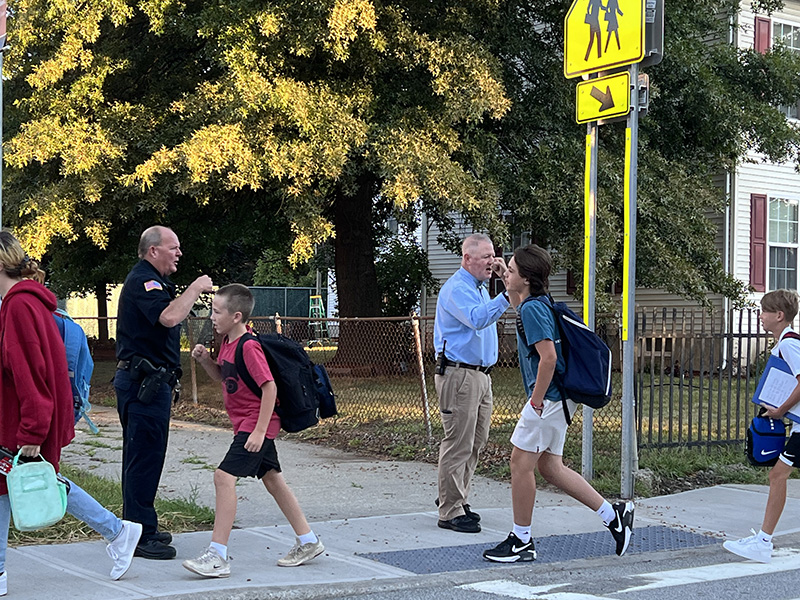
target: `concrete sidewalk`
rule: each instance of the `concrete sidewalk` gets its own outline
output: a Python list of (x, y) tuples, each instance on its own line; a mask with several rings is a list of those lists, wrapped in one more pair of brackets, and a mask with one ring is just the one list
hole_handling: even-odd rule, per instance
[[(303, 591), (341, 584), (376, 585), (400, 578), (418, 578), (430, 573), (497, 567), (480, 559), (480, 551), (505, 538), (511, 523), (509, 485), (477, 477), (471, 495), (472, 507), (482, 515), (482, 533), (472, 535), (455, 533), (436, 527), (436, 466), (418, 463), (382, 461), (308, 444), (279, 440), (278, 448), (285, 475), (327, 551), (309, 564), (294, 569), (277, 567), (275, 563), (291, 546), (295, 538), (281, 513), (259, 482), (247, 480), (240, 485), (239, 513), (229, 546), (232, 572), (230, 579), (203, 580), (182, 568), (181, 560), (199, 555), (210, 541), (210, 531), (175, 535), (178, 560), (148, 561), (137, 557), (123, 580), (113, 583), (108, 576), (111, 566), (103, 541), (11, 549), (8, 554), (9, 598), (33, 599), (57, 593), (66, 597), (107, 599), (256, 597), (273, 594), (302, 595)], [(759, 521), (767, 498), (765, 486), (719, 486), (636, 502), (636, 533), (632, 553), (668, 549), (675, 546), (717, 544), (723, 536), (742, 537)], [(596, 514), (564, 495), (543, 491), (537, 494), (534, 534), (542, 561), (613, 555), (613, 541)], [(226, 451), (232, 435), (228, 430), (174, 421), (161, 495), (184, 497), (214, 507), (212, 471)], [(114, 410), (96, 409), (92, 415), (102, 427), (100, 436), (93, 436), (82, 429), (64, 456), (64, 462), (119, 480), (120, 453), (119, 428)], [(800, 481), (794, 480), (782, 523), (800, 522)]]

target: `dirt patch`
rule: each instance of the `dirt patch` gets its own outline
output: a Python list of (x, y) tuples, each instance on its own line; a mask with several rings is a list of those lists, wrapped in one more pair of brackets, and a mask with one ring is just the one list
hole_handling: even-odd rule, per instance
[(208, 406), (201, 404), (195, 404), (190, 401), (181, 401), (173, 405), (172, 412), (172, 418), (175, 419), (200, 423), (213, 426), (226, 428), (231, 426), (230, 420), (224, 408)]

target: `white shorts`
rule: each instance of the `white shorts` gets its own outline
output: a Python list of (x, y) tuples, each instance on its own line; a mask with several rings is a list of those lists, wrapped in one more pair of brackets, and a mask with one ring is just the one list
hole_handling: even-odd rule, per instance
[[(545, 400), (544, 407), (541, 416), (536, 413), (529, 401), (526, 402), (518, 422), (511, 437), (511, 443), (516, 447), (522, 450), (533, 453), (549, 452), (550, 454), (562, 456), (567, 429), (567, 425), (561, 401), (555, 401)], [(577, 406), (572, 400), (567, 400), (567, 407), (572, 416)]]

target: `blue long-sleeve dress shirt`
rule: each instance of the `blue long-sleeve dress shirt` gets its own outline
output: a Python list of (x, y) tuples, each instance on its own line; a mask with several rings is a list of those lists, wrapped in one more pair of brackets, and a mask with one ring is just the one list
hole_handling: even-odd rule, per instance
[(503, 293), (491, 300), (485, 286), (462, 267), (442, 285), (438, 296), (434, 332), (434, 346), (438, 357), (444, 347), (447, 360), (486, 367), (495, 365), (498, 357), (498, 340), (497, 329), (494, 325), (510, 305)]

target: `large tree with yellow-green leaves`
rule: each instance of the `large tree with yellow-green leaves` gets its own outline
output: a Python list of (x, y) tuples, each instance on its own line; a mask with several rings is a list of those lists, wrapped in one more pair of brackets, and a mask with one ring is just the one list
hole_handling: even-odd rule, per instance
[[(123, 274), (111, 256), (132, 251), (131, 240), (149, 222), (190, 222), (179, 235), (193, 240), (191, 256), (201, 270), (217, 260), (226, 243), (238, 239), (267, 244), (290, 234), (292, 262), (308, 260), (316, 244), (334, 237), (340, 313), (344, 316), (378, 316), (381, 298), (376, 284), (373, 221), (376, 205), (388, 205), (401, 214), (417, 202), (433, 216), (461, 211), (491, 230), (498, 227), (497, 191), (482, 169), (484, 153), (492, 141), (480, 125), (503, 116), (510, 106), (499, 78), (500, 66), (475, 33), (496, 9), (496, 0), (455, 0), (375, 2), (368, 0), (197, 1), (193, 0), (19, 0), (9, 22), (10, 51), (5, 62), (6, 95), (15, 101), (7, 111), (5, 223), (17, 225), (28, 247), (38, 256), (55, 247), (68, 252), (65, 242), (97, 249), (96, 264), (110, 266), (101, 277), (119, 280)], [(185, 260), (178, 274), (194, 275)]]

